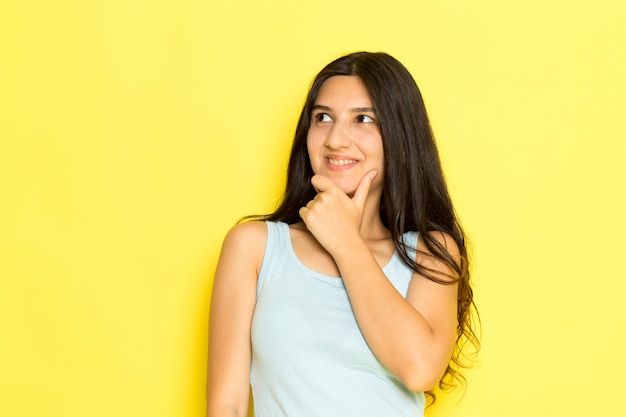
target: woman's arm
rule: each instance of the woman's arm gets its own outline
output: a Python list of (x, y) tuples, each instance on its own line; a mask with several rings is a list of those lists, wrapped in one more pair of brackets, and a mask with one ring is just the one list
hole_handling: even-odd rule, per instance
[(250, 334), (251, 322), (256, 300), (256, 287), (258, 274), (262, 261), (267, 234), (266, 224), (260, 222), (250, 222), (236, 225), (225, 238), (215, 274), (211, 302), (209, 328), (209, 350), (207, 388), (207, 417), (247, 417), (250, 387), (249, 383), (251, 356)]
[[(444, 262), (429, 254), (424, 244), (419, 241), (417, 262), (430, 269), (437, 278), (450, 281), (450, 285), (438, 284), (418, 274), (413, 275), (406, 299), (401, 295), (387, 279), (364, 238), (379, 220), (378, 215), (379, 200), (370, 198), (369, 192), (374, 176), (368, 172), (363, 178), (351, 199), (328, 179), (316, 174), (311, 181), (319, 193), (300, 213), (309, 230), (334, 259), (347, 290), (359, 326), (369, 346), (380, 361), (413, 391), (425, 391), (433, 388), (444, 373), (451, 357), (456, 339), (458, 286), (453, 281), (456, 275)], [(459, 259), (459, 251), (455, 242), (446, 234), (435, 232), (431, 235), (440, 241), (454, 258)]]
[[(364, 241), (346, 245), (350, 250), (333, 254), (348, 292), (358, 324), (370, 347), (380, 361), (413, 391), (426, 391), (432, 389), (439, 381), (449, 363), (456, 339), (457, 316), (457, 284), (444, 285), (436, 283), (418, 274), (413, 275), (406, 299), (396, 290), (385, 276)], [(450, 280), (453, 273), (445, 263), (431, 256), (418, 254), (418, 262), (422, 265), (436, 271), (434, 275), (443, 280)], [(458, 248), (450, 237), (441, 233), (433, 233), (434, 237), (439, 239), (454, 256), (458, 256)], [(417, 249), (426, 250), (421, 240)]]

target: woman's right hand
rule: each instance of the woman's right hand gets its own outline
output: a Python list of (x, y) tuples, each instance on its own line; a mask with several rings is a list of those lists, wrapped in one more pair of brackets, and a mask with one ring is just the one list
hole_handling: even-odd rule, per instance
[(365, 174), (360, 181), (352, 198), (346, 194), (329, 179), (321, 175), (314, 175), (311, 182), (318, 193), (306, 206), (300, 209), (299, 213), (307, 228), (324, 248), (332, 255), (337, 250), (347, 247), (346, 243), (351, 240), (361, 239), (360, 234), (361, 224), (366, 203), (371, 185), (377, 174), (376, 170), (372, 170)]

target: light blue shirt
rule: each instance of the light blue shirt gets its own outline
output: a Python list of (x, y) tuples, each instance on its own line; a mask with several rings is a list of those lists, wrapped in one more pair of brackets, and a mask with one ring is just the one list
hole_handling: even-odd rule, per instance
[[(425, 403), (424, 393), (412, 392), (380, 363), (369, 348), (358, 326), (342, 280), (315, 272), (302, 264), (295, 254), (291, 242), (288, 225), (280, 222), (267, 222), (268, 237), (262, 266), (258, 277), (257, 300), (252, 323), (252, 354), (251, 379), (256, 417), (395, 417), (422, 417)], [(389, 262), (383, 267), (383, 271), (395, 288), (405, 297), (413, 272), (395, 252)], [(416, 248), (417, 232), (408, 232), (403, 238), (411, 248)]]

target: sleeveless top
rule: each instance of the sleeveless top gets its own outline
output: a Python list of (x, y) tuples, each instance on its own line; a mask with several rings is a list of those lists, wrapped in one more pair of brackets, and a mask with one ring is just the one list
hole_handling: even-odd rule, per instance
[[(281, 222), (267, 222), (268, 234), (264, 257), (258, 278), (257, 301), (252, 322), (252, 360), (250, 377), (254, 401), (255, 417), (395, 417), (422, 417), (425, 403), (424, 393), (411, 391), (379, 362), (368, 346), (358, 327), (343, 281), (339, 278), (330, 277), (309, 269), (297, 258), (292, 245), (288, 225)], [(394, 287), (405, 297), (413, 272), (395, 253), (382, 270)], [(412, 248), (416, 248), (417, 232), (409, 232), (404, 235), (404, 242)]]

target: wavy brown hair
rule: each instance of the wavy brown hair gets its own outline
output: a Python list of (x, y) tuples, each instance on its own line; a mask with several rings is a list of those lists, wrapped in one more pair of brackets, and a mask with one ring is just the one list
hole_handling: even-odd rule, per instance
[[(460, 383), (465, 386), (465, 379), (459, 371), (469, 365), (467, 348), (473, 348), (472, 354), (480, 348), (476, 327), (479, 323), (470, 282), (468, 251), (465, 234), (457, 218), (446, 184), (433, 134), (421, 94), (412, 76), (400, 62), (386, 53), (357, 52), (342, 57), (328, 64), (314, 79), (299, 118), (289, 161), (285, 193), (276, 211), (268, 215), (250, 217), (258, 219), (284, 222), (290, 225), (301, 221), (298, 211), (317, 195), (310, 181), (313, 175), (306, 144), (314, 102), (322, 85), (328, 78), (339, 75), (356, 76), (360, 78), (370, 95), (378, 120), (384, 148), (384, 181), (380, 209), (381, 220), (390, 231), (395, 248), (404, 262), (416, 272), (435, 282), (445, 285), (458, 284), (457, 340), (452, 358), (439, 384), (440, 389), (453, 389)], [(404, 245), (402, 235), (409, 231), (418, 231), (430, 254), (445, 262), (456, 274), (446, 279), (437, 278), (434, 272), (416, 262), (410, 254), (411, 250)], [(456, 261), (444, 245), (432, 236), (433, 231), (445, 232), (453, 238), (460, 251), (460, 262)], [(433, 403), (435, 399), (434, 392), (427, 392)]]

